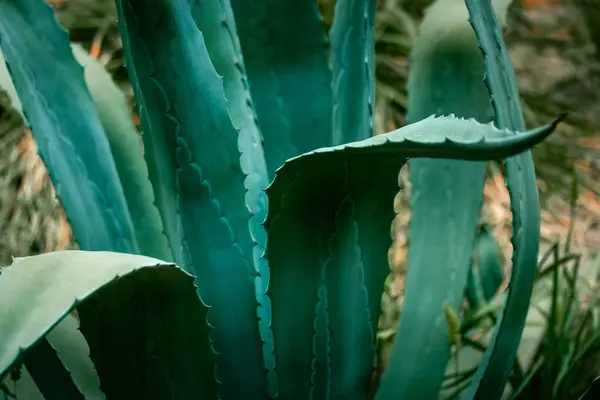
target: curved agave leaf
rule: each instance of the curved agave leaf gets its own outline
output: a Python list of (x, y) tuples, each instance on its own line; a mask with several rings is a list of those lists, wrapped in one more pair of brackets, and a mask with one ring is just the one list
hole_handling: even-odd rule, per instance
[(373, 112), (375, 94), (374, 57), (374, 31), (376, 4), (376, 0), (337, 0), (335, 7), (334, 20), (330, 34), (332, 49), (333, 87), (333, 144), (337, 145), (365, 139), (373, 135)]
[(132, 222), (107, 139), (104, 133), (98, 113), (84, 81), (82, 68), (73, 57), (67, 32), (58, 25), (50, 7), (42, 1), (36, 0), (0, 0), (0, 43), (11, 75), (41, 156), (51, 175), (57, 195), (66, 211), (77, 241), (81, 247), (90, 250), (111, 250), (138, 254), (138, 247)]
[[(202, 318), (207, 312), (195, 293), (193, 278), (174, 265), (148, 257), (106, 252), (62, 251), (31, 257), (19, 258), (0, 275), (0, 341), (3, 345), (0, 351), (0, 377), (13, 365), (38, 346), (42, 338), (76, 306), (81, 323), (80, 329), (89, 344), (90, 356), (99, 374), (102, 390), (108, 398), (190, 398), (195, 397), (216, 398), (217, 390), (208, 330)], [(53, 390), (59, 390), (55, 381)]]
[(476, 311), (491, 299), (495, 295), (502, 284), (504, 279), (503, 267), (500, 261), (500, 248), (493, 235), (489, 231), (485, 225), (481, 230), (476, 239), (475, 246), (475, 255), (477, 259), (477, 263), (476, 267), (472, 264), (469, 270), (469, 277), (466, 295), (472, 310)]
[(263, 356), (268, 373), (269, 393), (273, 399), (277, 394), (274, 353), (273, 335), (270, 328), (271, 318), (271, 302), (266, 293), (269, 280), (269, 267), (263, 256), (266, 243), (266, 233), (263, 224), (267, 214), (268, 202), (265, 190), (269, 182), (261, 140), (246, 78), (244, 64), (231, 7), (229, 0), (189, 0), (193, 17), (199, 29), (203, 33), (207, 49), (217, 73), (223, 77), (224, 89), (230, 116), (239, 133), (238, 144), (240, 151), (240, 165), (245, 176), (246, 202), (250, 211), (250, 234), (253, 240), (253, 248), (246, 250), (247, 259), (252, 259), (257, 272), (256, 283), (256, 296), (258, 304), (259, 327), (263, 344)]
[[(511, 240), (514, 249), (511, 276), (506, 303), (499, 317), (494, 334), (468, 390), (464, 395), (465, 399), (485, 399), (498, 397), (504, 388), (515, 360), (519, 344), (525, 324), (537, 269), (540, 233), (540, 217), (539, 198), (534, 167), (531, 154), (529, 151), (506, 160), (507, 186), (509, 190), (513, 220), (513, 232)], [(518, 130), (524, 129), (524, 120), (514, 72), (504, 44), (502, 33), (490, 0), (466, 0), (469, 12), (469, 18), (477, 37), (484, 56), (485, 70), (485, 82), (490, 92), (495, 113), (496, 124), (500, 127)]]
[[(118, 0), (117, 7), (127, 62), (136, 91), (144, 133), (152, 153), (148, 160), (154, 164), (156, 185), (163, 187), (157, 191), (157, 203), (163, 214), (172, 213), (170, 228), (166, 230), (174, 247), (178, 241), (184, 268), (197, 276), (198, 292), (203, 302), (209, 306), (208, 322), (213, 329), (214, 348), (217, 355), (217, 379), (221, 382), (220, 393), (223, 399), (263, 399), (268, 395), (257, 316), (253, 263), (255, 243), (249, 226), (254, 223), (246, 202), (245, 171), (240, 164), (239, 138), (244, 144), (248, 137), (240, 139), (229, 114), (222, 80), (212, 64), (203, 36), (193, 20), (188, 0)], [(230, 76), (227, 81), (228, 86), (236, 78)]]
[[(410, 177), (412, 186), (410, 236), (422, 239), (411, 242), (408, 255), (409, 263), (402, 311), (390, 362), (380, 385), (381, 398), (437, 398), (450, 356), (450, 344), (444, 313), (444, 304), (455, 310), (460, 309), (463, 300), (469, 272), (482, 200), (486, 164), (482, 162), (442, 159), (414, 159), (409, 161)], [(427, 11), (411, 54), (412, 66), (408, 84), (409, 100), (407, 122), (413, 123), (434, 114), (453, 114), (465, 118), (473, 118), (485, 124), (493, 119), (493, 111), (486, 88), (482, 81), (484, 71), (482, 57), (473, 31), (467, 21), (467, 11), (464, 3), (454, 0), (438, 0)], [(439, 275), (442, 279), (431, 279)]]
[(275, 172), (287, 159), (315, 149), (331, 145), (331, 127), (332, 103), (331, 78), (324, 25), (315, 1), (247, 0), (231, 0), (250, 86), (264, 141), (264, 149), (270, 178), (274, 177)]
[[(78, 44), (71, 44), (73, 55), (78, 63), (83, 67), (84, 78), (88, 89), (96, 106), (102, 126), (107, 138), (131, 216), (141, 254), (166, 260), (172, 260), (172, 255), (163, 232), (163, 228), (159, 213), (154, 205), (154, 193), (148, 177), (148, 169), (142, 155), (141, 139), (131, 119), (123, 92), (118, 88), (105, 68)], [(12, 105), (24, 118), (21, 102), (3, 61), (3, 55), (0, 48), (0, 86), (11, 98)]]
[[(385, 278), (388, 274), (387, 250), (391, 242), (389, 227), (394, 216), (392, 201), (398, 190), (397, 173), (408, 157), (452, 157), (476, 160), (500, 157), (520, 152), (541, 140), (555, 128), (552, 124), (517, 137), (507, 131), (500, 131), (492, 126), (453, 117), (432, 117), (390, 133), (336, 147), (320, 149), (289, 160), (278, 170), (275, 180), (267, 190), (269, 198), (269, 212), (266, 223), (268, 236), (266, 256), (271, 266), (271, 282), (268, 292), (272, 298), (273, 330), (276, 339), (275, 352), (279, 382), (279, 395), (282, 400), (310, 398), (311, 379), (316, 385), (314, 368), (330, 370), (330, 388), (315, 387), (314, 392), (330, 390), (331, 398), (367, 398), (374, 354), (373, 332), (380, 313), (381, 296)], [(326, 290), (329, 334), (313, 335), (315, 319), (320, 325), (324, 314), (319, 311)], [(329, 347), (330, 357), (323, 357), (323, 346)], [(321, 379), (319, 385), (329, 385), (325, 379)], [(329, 340), (324, 344), (315, 342), (319, 340)]]

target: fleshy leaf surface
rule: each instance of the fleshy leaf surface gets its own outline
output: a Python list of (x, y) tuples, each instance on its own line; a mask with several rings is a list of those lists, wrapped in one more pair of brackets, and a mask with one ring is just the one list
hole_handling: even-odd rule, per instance
[(374, 64), (374, 28), (375, 22), (376, 0), (338, 0), (335, 5), (334, 20), (330, 34), (332, 50), (331, 60), (333, 72), (333, 144), (338, 145), (370, 138), (373, 134), (373, 123), (375, 87)]
[[(148, 177), (148, 169), (142, 155), (141, 138), (132, 122), (125, 96), (101, 63), (95, 59), (84, 49), (78, 44), (71, 43), (71, 49), (76, 60), (83, 68), (84, 78), (93, 101), (96, 106), (104, 132), (107, 138), (131, 217), (141, 254), (169, 261), (173, 260), (171, 252), (163, 232), (163, 225), (159, 214), (154, 204), (154, 193)], [(6, 92), (11, 99), (12, 107), (18, 111), (24, 118), (22, 106), (13, 83), (4, 64), (3, 55), (0, 48), (0, 89)]]
[(51, 8), (41, 0), (0, 0), (0, 45), (40, 154), (49, 171), (57, 195), (65, 210), (77, 241), (81, 247), (90, 250), (105, 250), (138, 253), (138, 246), (132, 222), (110, 148), (94, 103), (85, 83), (82, 68), (73, 57), (68, 34), (56, 21)]
[(271, 179), (279, 167), (288, 159), (315, 149), (331, 145), (332, 103), (331, 77), (325, 28), (315, 1), (248, 0), (231, 0), (253, 100), (256, 108), (263, 139), (268, 171)]
[[(540, 235), (540, 206), (535, 171), (531, 152), (528, 151), (505, 160), (507, 186), (509, 191), (513, 224), (512, 240), (513, 252), (511, 277), (507, 292), (507, 300), (498, 318), (496, 328), (477, 371), (473, 377), (470, 387), (464, 394), (464, 399), (482, 399), (495, 398), (501, 395), (513, 366), (527, 317), (536, 274)], [(484, 57), (485, 72), (484, 79), (491, 96), (497, 126), (518, 131), (523, 130), (525, 125), (514, 71), (503, 40), (503, 34), (490, 0), (465, 0), (469, 13), (469, 20), (475, 32)]]
[(213, 329), (212, 337), (217, 363), (217, 378), (220, 383), (220, 394), (223, 399), (263, 399), (268, 395), (257, 315), (253, 260), (255, 243), (251, 233), (251, 213), (248, 207), (245, 173), (240, 164), (239, 136), (230, 116), (224, 89), (224, 82), (213, 66), (204, 37), (194, 22), (188, 0), (118, 0), (117, 9), (127, 62), (136, 91), (144, 133), (155, 158), (156, 185), (164, 185), (157, 197), (160, 209), (172, 217), (167, 231), (173, 248), (178, 241), (182, 267), (197, 276), (198, 292), (203, 302), (209, 306), (208, 323)]
[[(387, 251), (391, 243), (390, 225), (394, 216), (393, 199), (398, 190), (397, 174), (408, 157), (450, 157), (477, 160), (500, 157), (517, 153), (540, 141), (554, 129), (554, 123), (519, 136), (520, 142), (515, 142), (516, 135), (475, 121), (448, 117), (432, 117), (390, 133), (345, 145), (320, 149), (289, 160), (277, 172), (275, 180), (267, 190), (269, 198), (269, 212), (266, 223), (268, 236), (266, 255), (271, 267), (271, 283), (268, 291), (272, 300), (272, 326), (274, 337), (280, 399), (309, 399), (316, 368), (313, 363), (330, 364), (331, 398), (367, 398), (374, 354), (374, 332), (379, 315), (384, 281), (389, 272)], [(324, 289), (326, 289), (329, 334), (314, 335), (314, 324), (320, 320)], [(330, 356), (324, 356), (323, 346), (330, 347)], [(324, 345), (318, 340), (330, 340)]]
[(245, 200), (251, 215), (249, 219), (249, 230), (253, 243), (252, 248), (246, 250), (246, 257), (252, 261), (256, 272), (256, 297), (258, 304), (259, 329), (263, 343), (263, 356), (268, 374), (269, 392), (272, 397), (276, 397), (277, 391), (274, 360), (273, 335), (270, 328), (271, 318), (271, 302), (266, 293), (269, 281), (269, 265), (263, 256), (266, 243), (266, 233), (263, 224), (267, 214), (268, 202), (265, 190), (269, 183), (264, 154), (256, 116), (252, 103), (239, 41), (236, 32), (236, 26), (229, 0), (190, 0), (192, 14), (199, 29), (203, 34), (209, 55), (217, 73), (223, 77), (224, 91), (230, 116), (233, 124), (238, 129), (238, 146), (240, 150), (240, 161), (241, 169), (245, 176), (244, 183), (246, 194)]
[(196, 295), (192, 277), (176, 266), (149, 257), (107, 252), (61, 251), (37, 256), (16, 259), (0, 276), (0, 341), (3, 345), (0, 354), (0, 376), (4, 373), (70, 312), (76, 306), (81, 324), (80, 328), (89, 345), (91, 358), (100, 376), (101, 388), (108, 398), (216, 398), (217, 392), (208, 329), (204, 322), (207, 310)]
[[(442, 159), (410, 159), (409, 164), (411, 187), (411, 206), (410, 237), (418, 239), (411, 242), (408, 255), (408, 272), (405, 283), (404, 301), (389, 365), (380, 385), (379, 396), (383, 399), (387, 397), (408, 398), (436, 398), (441, 388), (450, 353), (450, 343), (443, 307), (455, 310), (460, 309), (470, 268), (476, 232), (483, 196), (486, 163), (482, 162)], [(472, 118), (484, 124), (493, 120), (493, 110), (489, 101), (489, 95), (483, 83), (483, 61), (474, 33), (467, 20), (468, 13), (463, 2), (452, 0), (438, 0), (427, 10), (411, 54), (412, 66), (408, 83), (409, 100), (407, 122), (414, 123), (433, 114), (453, 114), (463, 118)]]

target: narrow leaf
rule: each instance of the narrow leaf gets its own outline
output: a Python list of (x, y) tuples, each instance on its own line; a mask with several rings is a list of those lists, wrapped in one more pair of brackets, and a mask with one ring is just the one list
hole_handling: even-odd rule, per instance
[(67, 32), (58, 25), (50, 8), (43, 0), (0, 0), (0, 45), (40, 153), (48, 169), (58, 196), (65, 210), (73, 229), (75, 238), (81, 247), (90, 250), (108, 250), (137, 253), (138, 247), (132, 223), (107, 139), (104, 134), (99, 116), (84, 81), (82, 68), (73, 57)]
[(332, 48), (333, 90), (334, 101), (333, 118), (333, 144), (337, 145), (365, 139), (373, 135), (373, 122), (375, 89), (374, 68), (374, 28), (376, 4), (376, 0), (337, 0), (335, 8), (334, 21), (330, 33)]
[[(505, 160), (507, 179), (513, 217), (513, 232), (511, 240), (513, 247), (513, 265), (506, 303), (498, 319), (497, 325), (488, 347), (469, 388), (464, 395), (465, 399), (482, 399), (495, 398), (501, 395), (513, 366), (525, 324), (536, 274), (540, 235), (540, 216), (539, 197), (531, 151), (527, 152)], [(495, 113), (496, 124), (500, 127), (520, 131), (524, 130), (524, 120), (513, 67), (507, 53), (501, 28), (498, 22), (490, 0), (465, 0), (469, 13), (469, 20), (472, 25), (484, 56), (485, 72), (484, 79), (490, 93)]]
[(253, 242), (252, 248), (244, 249), (247, 259), (252, 260), (257, 274), (255, 282), (258, 307), (259, 327), (263, 344), (263, 356), (268, 373), (269, 393), (274, 398), (277, 394), (274, 353), (273, 335), (270, 328), (271, 320), (271, 302), (266, 293), (270, 277), (269, 267), (263, 256), (266, 243), (266, 233), (263, 224), (267, 214), (268, 202), (265, 190), (269, 183), (264, 154), (255, 113), (252, 104), (233, 14), (229, 0), (189, 0), (193, 17), (199, 30), (203, 33), (208, 52), (217, 73), (223, 77), (224, 91), (231, 120), (238, 131), (238, 147), (240, 151), (240, 166), (244, 174), (245, 200), (249, 210), (249, 233)]
[(197, 297), (191, 277), (175, 266), (149, 257), (106, 252), (62, 251), (31, 257), (19, 258), (0, 275), (0, 342), (4, 344), (0, 350), (0, 377), (76, 306), (81, 323), (81, 330), (88, 342), (91, 356), (100, 377), (101, 387), (108, 398), (169, 398), (216, 397), (216, 388), (208, 330), (203, 321), (207, 311)]
[[(452, 349), (444, 319), (444, 305), (456, 311), (461, 307), (467, 282), (482, 200), (486, 163), (459, 160), (422, 158), (408, 161), (411, 184), (411, 208), (410, 237), (418, 239), (410, 242), (408, 272), (405, 283), (404, 302), (389, 364), (380, 384), (379, 398), (438, 398)], [(427, 10), (411, 54), (412, 65), (408, 83), (409, 100), (407, 122), (414, 123), (434, 114), (453, 114), (463, 118), (473, 118), (482, 123), (491, 122), (494, 112), (489, 102), (489, 95), (482, 81), (483, 62), (474, 33), (468, 23), (466, 8), (459, 0), (438, 0)]]
[[(220, 383), (220, 394), (223, 399), (264, 399), (268, 393), (258, 325), (253, 263), (255, 246), (250, 227), (251, 214), (248, 208), (244, 171), (241, 166), (238, 133), (230, 117), (222, 79), (211, 62), (204, 37), (194, 22), (188, 0), (117, 0), (117, 9), (127, 62), (134, 84), (143, 122), (144, 137), (148, 138), (154, 156), (155, 186), (164, 185), (156, 199), (164, 213), (174, 215), (167, 231), (173, 248), (178, 241), (184, 268), (197, 276), (198, 292), (203, 302), (209, 306), (208, 322), (213, 329), (212, 334), (217, 360), (217, 378)], [(233, 84), (230, 76), (227, 85)]]
[(23, 361), (37, 386), (44, 395), (45, 399), (50, 400), (62, 400), (79, 399), (83, 400), (84, 396), (74, 382), (69, 372), (62, 363), (56, 351), (46, 338), (41, 338), (23, 357)]
[[(352, 398), (367, 398), (374, 353), (374, 332), (379, 315), (385, 277), (389, 274), (387, 251), (391, 243), (389, 228), (394, 215), (392, 201), (398, 190), (397, 173), (408, 157), (459, 157), (476, 160), (510, 154), (524, 150), (525, 141), (516, 146), (514, 141), (507, 148), (503, 141), (516, 137), (507, 131), (500, 131), (492, 126), (452, 117), (432, 117), (390, 133), (342, 146), (319, 149), (287, 161), (277, 173), (275, 180), (267, 190), (270, 208), (266, 224), (268, 236), (266, 256), (272, 266), (269, 293), (273, 302), (273, 330), (276, 340), (275, 351), (279, 381), (280, 399), (309, 399), (313, 367), (315, 306), (323, 289), (322, 269), (325, 264), (328, 315), (330, 322), (331, 397)], [(518, 137), (530, 136), (532, 143), (539, 141), (553, 130), (553, 124)]]
[(263, 137), (268, 170), (271, 179), (276, 171), (287, 159), (315, 149), (331, 145), (331, 128), (332, 102), (331, 81), (325, 29), (316, 1), (295, 1), (265, 0), (258, 2), (250, 0), (231, 0), (252, 94)]
[[(163, 226), (158, 212), (154, 204), (154, 193), (148, 177), (148, 169), (142, 155), (141, 138), (132, 122), (124, 94), (118, 87), (101, 63), (94, 59), (87, 51), (77, 44), (71, 44), (73, 55), (78, 63), (83, 67), (85, 82), (98, 111), (102, 126), (107, 138), (128, 206), (141, 254), (171, 261), (172, 255), (163, 232)], [(9, 75), (2, 62), (0, 62), (0, 86), (11, 98), (12, 106), (24, 117), (21, 103)], [(4, 59), (1, 50), (0, 59)]]

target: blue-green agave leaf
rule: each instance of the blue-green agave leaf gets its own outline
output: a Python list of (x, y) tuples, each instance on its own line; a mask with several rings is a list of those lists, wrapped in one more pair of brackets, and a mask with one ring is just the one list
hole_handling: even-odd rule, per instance
[[(99, 388), (100, 383), (98, 375), (93, 363), (89, 357), (89, 347), (84, 337), (79, 330), (79, 320), (71, 313), (63, 318), (60, 322), (49, 331), (45, 338), (56, 351), (60, 360), (71, 376), (73, 381), (86, 400), (105, 400), (106, 398)], [(50, 373), (48, 366), (43, 360), (35, 358), (32, 354), (28, 354), (26, 358), (33, 358), (29, 364), (26, 360), (25, 365), (18, 369), (20, 373), (16, 375), (11, 373), (5, 380), (6, 385), (16, 398), (36, 400), (45, 400), (43, 396), (27, 368), (35, 362), (34, 367), (41, 367), (42, 373), (53, 386), (55, 390), (60, 389), (51, 374), (58, 372), (56, 369)]]
[[(525, 324), (536, 274), (540, 235), (540, 218), (539, 197), (531, 151), (527, 152), (505, 160), (507, 179), (513, 217), (513, 233), (511, 239), (514, 251), (513, 256), (513, 265), (506, 303), (498, 319), (497, 326), (482, 360), (469, 388), (463, 397), (467, 399), (481, 399), (496, 398), (502, 393), (516, 357), (517, 351)], [(477, 36), (479, 44), (484, 56), (485, 72), (484, 79), (490, 93), (495, 113), (496, 124), (500, 127), (520, 131), (524, 129), (524, 120), (513, 67), (508, 56), (502, 33), (490, 0), (466, 0), (469, 13), (469, 20)]]
[[(448, 117), (432, 117), (393, 132), (340, 146), (320, 149), (289, 160), (277, 172), (275, 180), (267, 190), (269, 198), (269, 212), (266, 222), (268, 237), (266, 255), (272, 268), (269, 292), (272, 300), (273, 330), (276, 339), (275, 352), (279, 382), (280, 399), (309, 399), (314, 373), (313, 362), (330, 364), (330, 398), (367, 398), (372, 371), (374, 351), (374, 334), (379, 315), (384, 281), (389, 272), (386, 251), (391, 243), (389, 227), (394, 216), (392, 201), (398, 190), (397, 173), (408, 157), (453, 157), (477, 160), (500, 157), (520, 152), (544, 138), (555, 128), (552, 124), (519, 136), (520, 142), (514, 142), (515, 135), (475, 121)], [(315, 343), (314, 321), (319, 319), (318, 303), (322, 301), (324, 285), (326, 289), (329, 335), (318, 335), (330, 341), (324, 345)], [(330, 348), (330, 356), (323, 356), (322, 345)]]
[[(405, 284), (404, 302), (390, 362), (380, 384), (379, 398), (438, 398), (450, 354), (450, 343), (444, 315), (444, 303), (456, 310), (461, 307), (468, 278), (483, 194), (486, 163), (445, 159), (411, 159), (408, 166), (412, 186), (410, 236), (427, 239), (411, 241), (408, 256), (408, 272)], [(489, 95), (483, 82), (483, 60), (473, 31), (467, 21), (467, 11), (463, 2), (452, 0), (439, 0), (427, 10), (411, 55), (411, 69), (408, 84), (409, 101), (407, 119), (408, 123), (414, 123), (433, 114), (453, 114), (465, 118), (472, 118), (483, 123), (493, 120), (493, 110), (489, 101)]]
[(124, 94), (120, 88), (115, 84), (110, 75), (103, 65), (93, 58), (81, 46), (73, 45), (73, 53), (76, 59), (83, 67), (85, 80), (98, 111), (103, 128), (109, 143), (133, 223), (139, 247), (140, 254), (161, 259), (167, 261), (173, 261), (173, 256), (164, 233), (162, 221), (154, 202), (154, 194), (152, 186), (148, 178), (148, 168), (144, 160), (142, 148), (142, 140), (133, 123)]
[(84, 396), (78, 387), (76, 386), (70, 373), (65, 367), (61, 361), (56, 351), (46, 338), (42, 338), (25, 353), (22, 355), (23, 363), (32, 377), (36, 385), (47, 400), (78, 399), (84, 400)]
[(475, 312), (482, 307), (493, 298), (502, 284), (504, 279), (504, 274), (503, 267), (500, 261), (501, 252), (500, 248), (493, 235), (487, 226), (483, 226), (476, 239), (475, 246), (475, 262), (471, 264), (467, 287), (465, 294), (472, 311)]
[(240, 165), (245, 176), (246, 200), (250, 213), (250, 234), (253, 240), (253, 248), (247, 250), (246, 257), (252, 260), (257, 272), (256, 283), (256, 296), (258, 304), (259, 327), (263, 344), (263, 356), (268, 373), (269, 391), (271, 397), (275, 397), (277, 393), (275, 372), (273, 335), (270, 328), (271, 318), (271, 303), (266, 293), (269, 280), (269, 268), (266, 260), (263, 256), (266, 243), (266, 233), (263, 224), (267, 214), (268, 202), (265, 190), (269, 183), (264, 154), (256, 117), (252, 103), (239, 41), (236, 32), (234, 17), (229, 0), (189, 0), (194, 19), (199, 29), (203, 34), (208, 52), (217, 73), (223, 77), (224, 90), (231, 119), (238, 132), (238, 146), (240, 150)]
[(374, 65), (374, 29), (376, 5), (376, 0), (336, 0), (334, 19), (330, 34), (332, 50), (331, 60), (333, 71), (333, 144), (337, 145), (365, 139), (373, 135), (373, 121), (375, 92)]
[(287, 159), (315, 149), (331, 145), (332, 104), (331, 77), (325, 28), (316, 1), (246, 0), (231, 0), (235, 17), (251, 90), (262, 133), (268, 170), (271, 179), (276, 171)]
[(176, 266), (149, 257), (109, 252), (62, 251), (36, 256), (16, 259), (0, 276), (0, 344), (0, 377), (16, 364), (56, 325), (72, 310), (77, 307), (81, 331), (89, 344), (90, 356), (99, 374), (102, 390), (108, 398), (216, 398), (217, 392), (208, 328), (201, 317), (206, 316), (208, 310), (197, 297), (192, 277)]
[[(73, 55), (77, 61), (83, 68), (84, 78), (98, 112), (103, 129), (106, 135), (128, 206), (141, 254), (166, 260), (172, 260), (171, 252), (163, 232), (163, 226), (158, 212), (154, 204), (154, 193), (148, 177), (148, 169), (142, 155), (141, 139), (132, 121), (124, 94), (114, 82), (102, 64), (93, 58), (87, 51), (77, 44), (71, 44)], [(3, 55), (0, 48), (0, 89), (4, 90), (11, 99), (12, 105), (24, 118), (21, 102), (3, 61)]]
[(47, 340), (55, 349), (64, 365), (71, 373), (74, 382), (81, 391), (87, 400), (105, 400), (106, 398), (99, 388), (100, 382), (97, 372), (93, 363), (89, 357), (90, 350), (84, 336), (81, 334), (79, 321), (77, 316), (72, 313), (67, 316), (51, 330), (46, 335)]
[(331, 351), (330, 346), (330, 325), (328, 313), (328, 297), (326, 281), (326, 273), (325, 264), (322, 259), (319, 263), (322, 267), (320, 273), (320, 280), (317, 295), (317, 303), (315, 309), (314, 329), (313, 340), (313, 350), (310, 400), (329, 399), (331, 390), (331, 360), (330, 355)]
[(487, 302), (496, 294), (504, 279), (503, 267), (500, 261), (501, 251), (499, 245), (491, 232), (484, 226), (477, 239), (476, 248), (478, 260), (478, 272), (481, 278), (481, 282), (485, 301)]
[(0, 0), (0, 43), (4, 56), (40, 154), (48, 169), (58, 196), (65, 210), (77, 241), (81, 247), (90, 250), (108, 250), (132, 253), (138, 253), (138, 245), (132, 223), (111, 151), (96, 108), (84, 81), (83, 70), (72, 55), (68, 33), (56, 22), (51, 8), (43, 0)]
[[(198, 277), (198, 292), (203, 302), (209, 306), (208, 322), (214, 329), (212, 335), (214, 348), (217, 355), (217, 378), (220, 383), (220, 394), (223, 399), (263, 399), (268, 395), (257, 315), (257, 305), (254, 280), (255, 226), (247, 202), (256, 210), (259, 197), (251, 198), (261, 186), (250, 185), (251, 180), (260, 178), (257, 165), (250, 167), (243, 155), (240, 162), (240, 153), (253, 139), (247, 130), (240, 139), (230, 116), (222, 80), (211, 61), (204, 37), (194, 22), (188, 0), (117, 0), (117, 7), (127, 62), (134, 83), (141, 117), (147, 121), (143, 124), (144, 137), (148, 137), (155, 157), (160, 152), (155, 168), (165, 183), (163, 211), (175, 215), (173, 226), (172, 244), (179, 240), (182, 248), (183, 267)], [(238, 102), (246, 99), (229, 99), (239, 125), (242, 121)], [(221, 34), (211, 32), (207, 37), (217, 41), (210, 45), (214, 51)], [(228, 86), (229, 95), (244, 96), (244, 91), (234, 91)], [(234, 85), (236, 76), (228, 75), (226, 85)], [(219, 10), (209, 4), (205, 10)], [(221, 26), (210, 25), (216, 29), (225, 29)], [(224, 55), (227, 48), (218, 50)], [(245, 174), (252, 174), (248, 181)], [(225, 14), (220, 20), (227, 20)]]

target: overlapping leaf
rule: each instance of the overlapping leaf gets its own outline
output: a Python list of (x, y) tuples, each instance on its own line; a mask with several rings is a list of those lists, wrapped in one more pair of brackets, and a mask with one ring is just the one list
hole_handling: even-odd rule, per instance
[(270, 300), (266, 293), (269, 281), (269, 267), (263, 256), (266, 243), (266, 233), (262, 224), (266, 218), (268, 204), (265, 190), (269, 182), (261, 139), (245, 73), (245, 68), (231, 8), (229, 0), (211, 1), (190, 0), (192, 14), (198, 27), (203, 34), (209, 55), (217, 73), (223, 77), (224, 91), (231, 120), (238, 131), (238, 146), (240, 150), (240, 161), (241, 169), (245, 176), (246, 201), (251, 215), (249, 219), (249, 232), (253, 241), (252, 247), (243, 249), (247, 259), (252, 260), (257, 273), (256, 282), (256, 297), (258, 304), (259, 327), (263, 343), (263, 357), (265, 361), (265, 367), (268, 372), (269, 392), (273, 398), (277, 394), (273, 347), (273, 336), (270, 329), (271, 317), (271, 307)]
[(297, 1), (263, 0), (258, 2), (249, 0), (231, 0), (251, 89), (262, 132), (268, 169), (271, 179), (276, 171), (287, 159), (315, 149), (331, 145), (332, 90), (325, 28), (317, 7), (317, 3), (313, 1)]
[[(382, 380), (379, 393), (382, 399), (387, 397), (410, 398), (434, 398), (438, 396), (450, 355), (450, 343), (444, 315), (444, 304), (455, 310), (461, 307), (470, 267), (483, 193), (486, 163), (444, 159), (414, 159), (409, 161), (411, 184), (411, 208), (410, 237), (419, 239), (411, 241), (408, 256), (408, 273), (405, 283), (404, 303), (388, 369)], [(467, 21), (467, 11), (463, 2), (451, 0), (438, 0), (427, 10), (411, 55), (413, 64), (408, 83), (409, 100), (407, 121), (413, 123), (434, 114), (455, 114), (459, 117), (474, 118), (480, 122), (490, 122), (494, 113), (483, 81), (483, 60), (473, 31)]]
[[(216, 398), (217, 392), (208, 329), (202, 318), (208, 312), (196, 295), (192, 277), (173, 265), (148, 257), (106, 252), (63, 251), (17, 259), (0, 276), (0, 355), (0, 377), (14, 364), (32, 351), (40, 352), (40, 344), (48, 349), (47, 342), (39, 341), (76, 306), (81, 323), (81, 330), (89, 344), (90, 356), (98, 372), (101, 388), (108, 398), (190, 398), (195, 397)], [(62, 390), (61, 381), (54, 381), (51, 386), (55, 393)], [(45, 372), (56, 374), (60, 369)]]
[[(251, 214), (246, 202), (245, 171), (240, 164), (238, 133), (231, 120), (222, 81), (211, 61), (203, 35), (194, 22), (188, 0), (118, 0), (117, 7), (128, 67), (134, 84), (141, 117), (149, 164), (151, 163), (159, 210), (169, 218), (166, 231), (176, 255), (183, 259), (182, 266), (198, 277), (198, 294), (209, 307), (208, 322), (213, 328), (214, 347), (217, 354), (217, 378), (221, 382), (220, 393), (223, 399), (264, 399), (267, 391), (260, 336), (257, 321), (257, 303), (255, 294), (253, 258), (254, 242), (249, 225)], [(225, 16), (216, 13), (212, 17), (227, 21)], [(226, 84), (233, 84), (234, 75)]]
[(20, 1), (0, 0), (0, 44), (22, 105), (24, 113), (30, 125), (41, 156), (51, 175), (57, 195), (66, 211), (77, 241), (81, 247), (90, 250), (107, 250), (138, 253), (138, 246), (131, 219), (110, 148), (94, 103), (85, 84), (82, 69), (73, 56), (67, 32), (57, 24), (50, 7), (41, 0), (26, 0)]
[(373, 135), (373, 123), (375, 87), (374, 62), (374, 32), (376, 0), (337, 0), (335, 7), (335, 16), (330, 34), (332, 46), (333, 90), (334, 105), (333, 110), (333, 145), (339, 145), (368, 138)]
[[(269, 292), (273, 302), (273, 330), (276, 341), (275, 351), (281, 399), (305, 399), (310, 397), (311, 382), (316, 385), (314, 368), (330, 372), (330, 383), (321, 378), (313, 391), (321, 393), (331, 390), (331, 396), (343, 398), (366, 398), (372, 369), (373, 345), (373, 324), (378, 318), (384, 280), (389, 272), (386, 251), (391, 242), (389, 227), (393, 218), (392, 200), (398, 189), (397, 173), (408, 157), (444, 157), (480, 160), (516, 154), (541, 140), (554, 129), (551, 125), (517, 136), (474, 121), (447, 117), (432, 117), (393, 132), (350, 144), (316, 150), (288, 161), (278, 172), (274, 181), (267, 191), (270, 207), (266, 224), (268, 235), (266, 256), (272, 268)], [(324, 288), (327, 296), (328, 334), (319, 333), (318, 337), (328, 341), (329, 356), (313, 334), (313, 323), (324, 324), (319, 307), (323, 307)]]
[[(540, 235), (540, 214), (539, 197), (531, 152), (529, 151), (506, 160), (507, 186), (509, 190), (513, 220), (513, 232), (511, 240), (514, 249), (511, 276), (506, 303), (499, 317), (496, 329), (468, 391), (464, 395), (465, 399), (485, 399), (498, 397), (502, 393), (516, 357), (519, 344), (525, 324), (536, 274)], [(500, 127), (516, 130), (524, 130), (524, 120), (513, 67), (507, 53), (501, 29), (490, 0), (466, 0), (470, 21), (477, 36), (479, 44), (484, 56), (485, 70), (485, 82), (490, 92), (495, 113), (496, 124)]]

